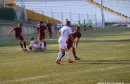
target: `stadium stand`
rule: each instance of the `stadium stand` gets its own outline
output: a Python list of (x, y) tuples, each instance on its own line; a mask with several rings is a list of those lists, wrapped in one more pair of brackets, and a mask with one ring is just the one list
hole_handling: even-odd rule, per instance
[[(57, 23), (59, 22), (59, 20), (52, 18), (42, 14), (36, 12), (32, 10), (26, 9), (27, 19), (33, 20), (37, 21), (42, 20), (46, 22), (47, 20), (51, 20), (52, 22)], [(17, 4), (13, 1), (15, 0), (6, 0), (5, 3), (6, 6), (11, 6), (11, 7), (15, 6), (15, 8), (20, 9), (22, 8)], [(0, 1), (0, 4), (2, 4), (2, 1)], [(35, 16), (35, 17), (34, 18), (34, 16)]]
[[(130, 17), (126, 15), (122, 14), (125, 12), (123, 10), (119, 10), (119, 8), (116, 8), (111, 5), (111, 1), (109, 0), (109, 3), (104, 3), (103, 9), (107, 11), (117, 15), (126, 19), (130, 19)], [(102, 7), (101, 4), (98, 3), (97, 0), (87, 0), (88, 2), (96, 6), (101, 8)], [(117, 5), (119, 4), (115, 4), (113, 5)], [(109, 7), (104, 7), (107, 6)], [(120, 6), (115, 6), (118, 7)], [(127, 3), (126, 1), (125, 3)], [(124, 4), (123, 2), (122, 4)], [(125, 7), (124, 6), (124, 8), (125, 8)]]

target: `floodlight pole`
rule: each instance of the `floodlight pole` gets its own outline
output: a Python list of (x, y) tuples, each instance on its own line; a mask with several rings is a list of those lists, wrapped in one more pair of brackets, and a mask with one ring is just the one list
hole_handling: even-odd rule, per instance
[(105, 21), (103, 9), (103, 0), (101, 0), (101, 9), (102, 21), (102, 28), (105, 29)]
[(2, 6), (5, 7), (5, 0), (2, 0)]
[(27, 16), (26, 11), (25, 4), (23, 0), (21, 0), (21, 4), (22, 10), (24, 14), (24, 18), (25, 17), (24, 19), (27, 23)]

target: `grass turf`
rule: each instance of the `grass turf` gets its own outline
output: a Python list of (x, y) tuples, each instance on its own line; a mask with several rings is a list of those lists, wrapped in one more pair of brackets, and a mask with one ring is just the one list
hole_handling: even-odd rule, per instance
[[(82, 59), (78, 61), (75, 61), (71, 64), (67, 63), (67, 60), (65, 56), (62, 60), (62, 65), (58, 65), (54, 62), (56, 62), (57, 54), (59, 51), (56, 34), (55, 32), (54, 35), (53, 40), (48, 40), (48, 36), (47, 39), (47, 49), (46, 51), (38, 52), (31, 51), (27, 53), (22, 52), (22, 51), (13, 37), (0, 37), (0, 84), (98, 84), (104, 82), (117, 82), (130, 83), (130, 30), (128, 29), (113, 29), (107, 30), (91, 30), (84, 32), (82, 30), (82, 36), (79, 43), (77, 50), (77, 55)], [(29, 44), (29, 40), (31, 36), (38, 37), (35, 35), (26, 35), (27, 43), (28, 44)], [(74, 61), (74, 57), (72, 55), (71, 51), (69, 51), (70, 56)]]

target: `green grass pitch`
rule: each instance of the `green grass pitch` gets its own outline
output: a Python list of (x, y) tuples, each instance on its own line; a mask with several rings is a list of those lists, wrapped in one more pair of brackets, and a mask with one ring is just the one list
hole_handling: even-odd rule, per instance
[[(81, 57), (81, 60), (77, 61), (75, 61), (70, 49), (69, 53), (71, 57), (74, 61), (74, 63), (69, 64), (65, 56), (62, 60), (62, 65), (58, 65), (54, 62), (56, 62), (57, 54), (59, 51), (56, 34), (55, 32), (52, 40), (48, 40), (48, 35), (47, 38), (47, 50), (45, 51), (40, 52), (30, 51), (27, 53), (22, 52), (18, 44), (14, 38), (15, 37), (0, 37), (0, 84), (100, 84), (106, 82), (113, 83), (119, 83), (130, 84), (130, 30), (128, 29), (107, 29), (103, 30), (90, 30), (86, 31), (86, 32), (82, 31), (82, 36), (79, 43), (77, 50), (77, 56)], [(33, 37), (37, 38), (37, 35), (26, 35), (27, 44), (29, 45), (29, 41), (30, 37), (35, 36)]]

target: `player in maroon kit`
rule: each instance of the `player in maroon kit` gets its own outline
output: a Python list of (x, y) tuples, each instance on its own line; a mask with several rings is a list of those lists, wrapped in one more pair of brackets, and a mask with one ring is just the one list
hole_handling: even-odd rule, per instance
[(48, 20), (47, 19), (47, 24), (46, 24), (49, 35), (50, 40), (52, 37), (52, 23)]
[(21, 23), (19, 23), (18, 26), (9, 31), (8, 35), (10, 36), (10, 33), (14, 31), (15, 33), (15, 37), (18, 42), (19, 42), (21, 47), (23, 51), (28, 51), (26, 48), (26, 41), (24, 39), (22, 32), (22, 28), (23, 24)]
[[(72, 34), (71, 34), (73, 38), (73, 39), (77, 38), (76, 44), (73, 43), (75, 42), (71, 40), (70, 35), (68, 37), (66, 41), (67, 42), (67, 46), (68, 50), (71, 48), (72, 48), (72, 52), (75, 58), (75, 60), (80, 60), (80, 58), (76, 56), (76, 52), (75, 47), (77, 48), (78, 43), (81, 36), (80, 29), (80, 27), (77, 27), (76, 30), (74, 30)], [(65, 54), (64, 52), (63, 57)]]
[(35, 27), (33, 28), (37, 28), (38, 32), (38, 35), (39, 43), (42, 44), (43, 47), (44, 45), (46, 50), (46, 46), (45, 35), (45, 30), (47, 30), (47, 28), (43, 23), (43, 21), (39, 21), (39, 25), (37, 27), (33, 26)]

